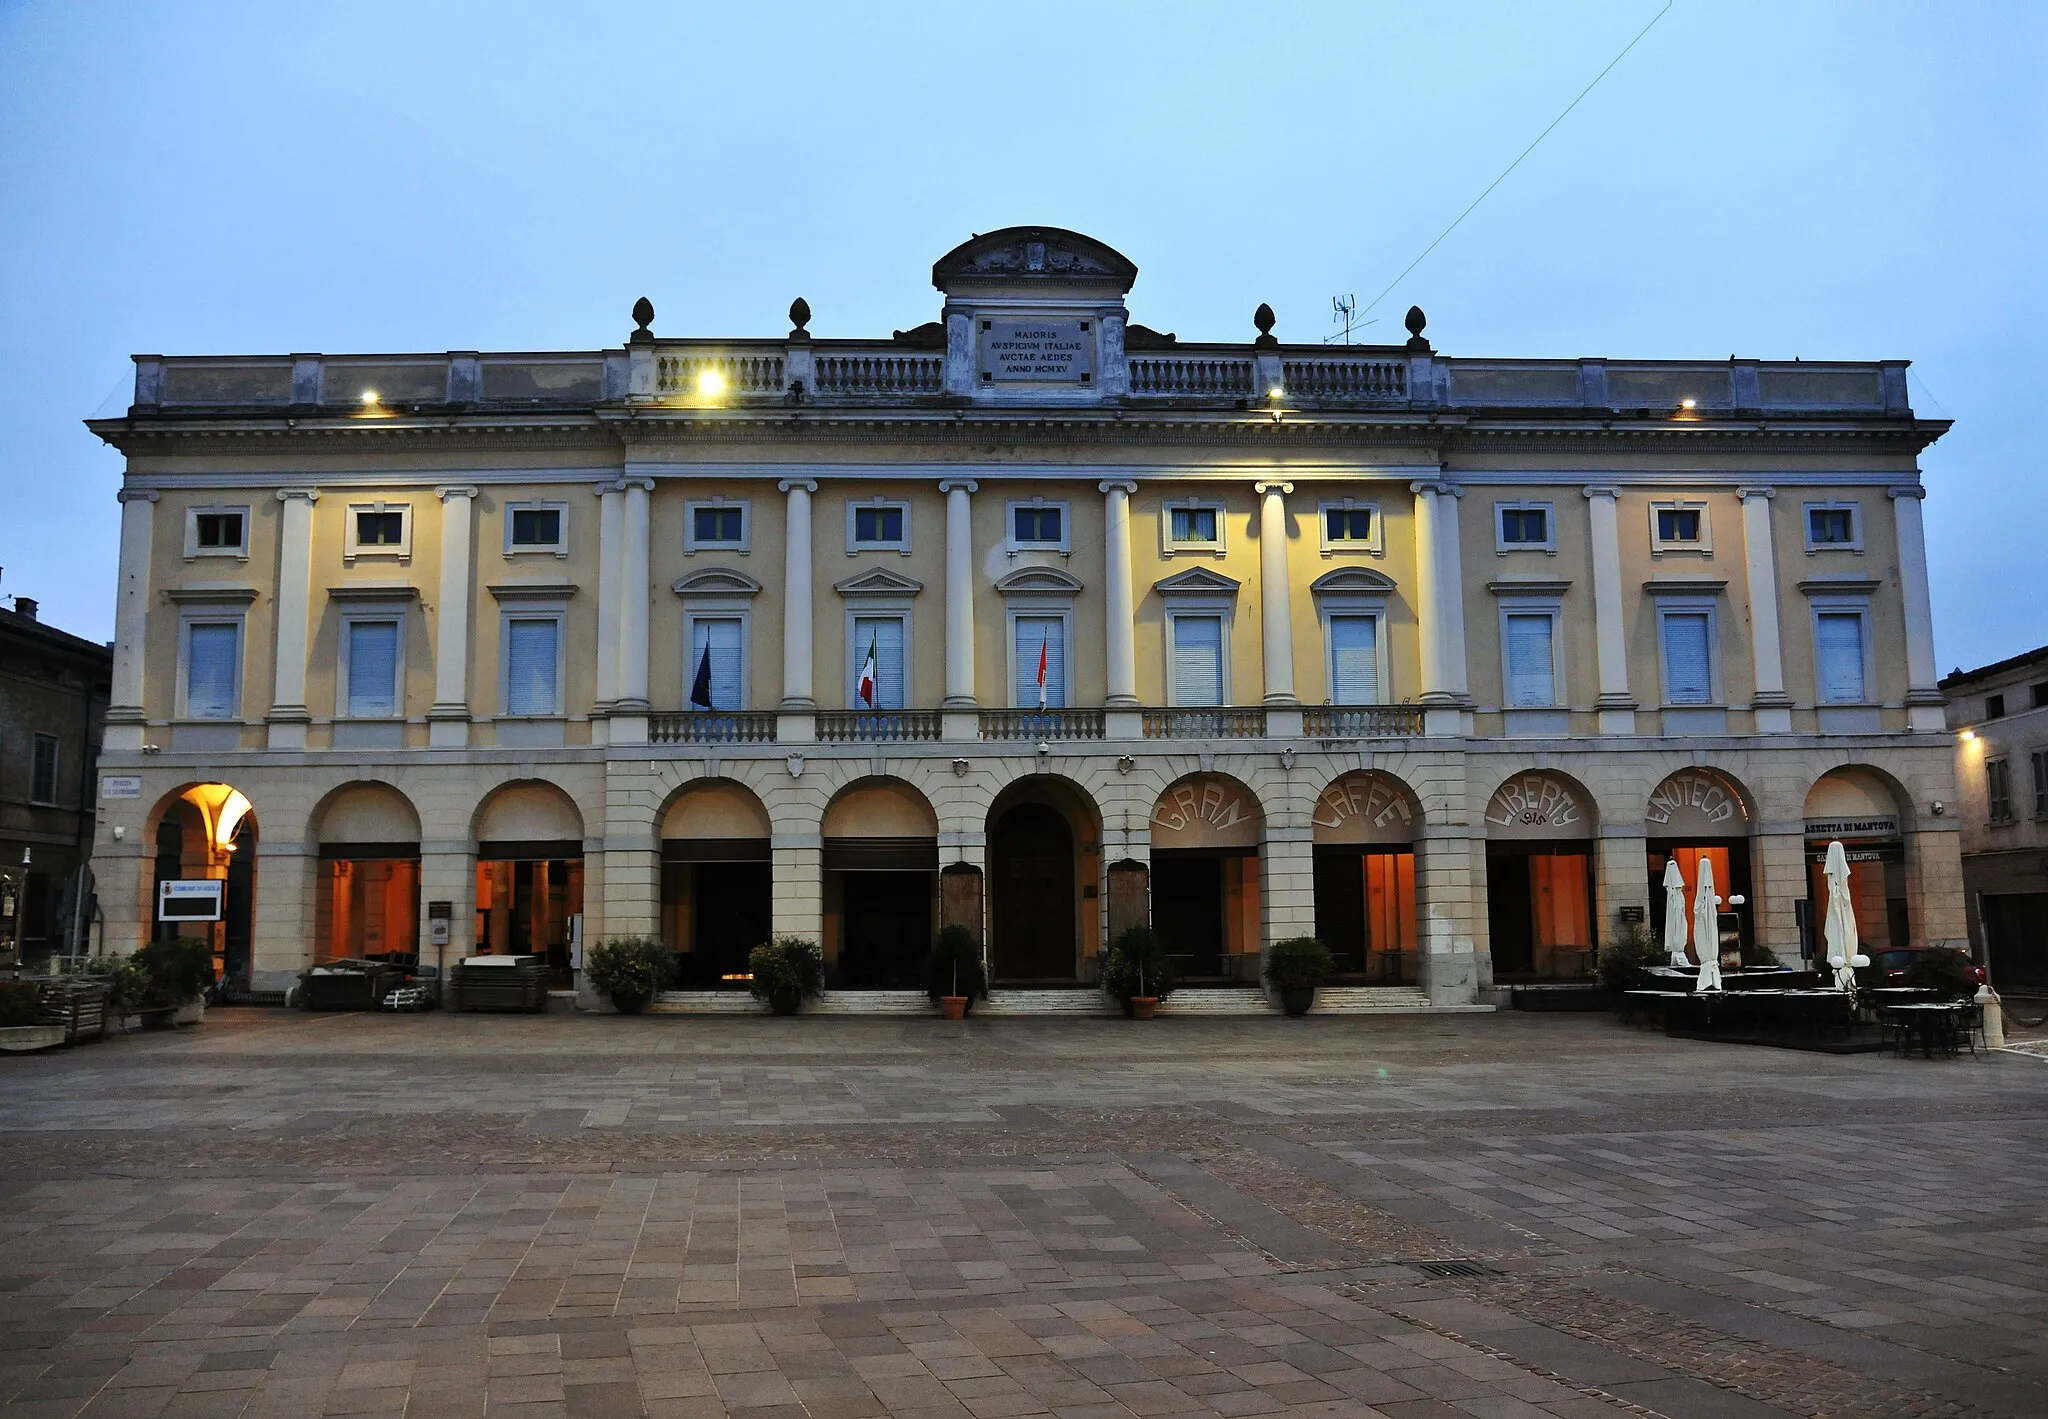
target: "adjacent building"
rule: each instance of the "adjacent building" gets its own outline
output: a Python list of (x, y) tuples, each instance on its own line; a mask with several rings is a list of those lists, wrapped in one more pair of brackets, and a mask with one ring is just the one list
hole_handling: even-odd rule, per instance
[(1963, 882), (1970, 933), (1999, 990), (2048, 990), (2048, 646), (1971, 671), (1957, 670), (1940, 682), (1948, 698), (1948, 722), (1957, 733), (1956, 753)]
[(53, 954), (82, 949), (92, 918), (92, 885), (86, 865), (93, 852), (96, 770), (112, 657), (109, 646), (85, 640), (41, 622), (36, 600), (17, 596), (12, 610), (0, 609), (0, 965), (34, 963)]
[(1799, 956), (1826, 840), (1850, 843), (1864, 935), (1905, 944), (1963, 939), (1953, 761), (1933, 659), (1917, 454), (1948, 427), (1910, 410), (1903, 363), (1460, 358), (1437, 352), (1416, 309), (1405, 345), (1283, 344), (1264, 306), (1247, 342), (1192, 344), (1130, 319), (1134, 264), (1094, 238), (1053, 228), (1013, 228), (970, 239), (936, 263), (937, 318), (875, 340), (814, 339), (801, 299), (785, 336), (735, 340), (659, 335), (645, 300), (622, 347), (587, 352), (138, 358), (132, 409), (89, 426), (126, 456), (117, 647), (105, 773), (97, 856), (112, 941), (145, 940), (161, 880), (226, 879), (222, 960), (273, 984), (312, 958), (393, 951), (542, 953), (567, 975), (576, 936), (661, 935), (700, 985), (731, 984), (770, 931), (821, 939), (836, 991), (911, 984), (935, 926), (956, 921), (982, 934), (999, 984), (1086, 982), (1106, 939), (1149, 923), (1194, 981), (1254, 983), (1266, 944), (1313, 932), (1331, 943), (1347, 979), (1468, 1004), (1504, 982), (1583, 979), (1614, 932), (1661, 915), (1664, 863), (1711, 873), (1751, 945)]

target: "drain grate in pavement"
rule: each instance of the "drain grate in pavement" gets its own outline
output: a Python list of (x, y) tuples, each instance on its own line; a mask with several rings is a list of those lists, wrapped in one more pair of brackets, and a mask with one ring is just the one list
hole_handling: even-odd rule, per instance
[(1464, 1259), (1429, 1261), (1410, 1263), (1412, 1269), (1424, 1275), (1437, 1278), (1458, 1277), (1480, 1277), (1494, 1274), (1491, 1269), (1475, 1261)]

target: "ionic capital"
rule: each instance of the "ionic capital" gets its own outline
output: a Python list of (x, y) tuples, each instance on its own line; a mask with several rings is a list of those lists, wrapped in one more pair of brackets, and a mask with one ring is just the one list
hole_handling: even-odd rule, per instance
[(810, 479), (789, 479), (778, 481), (777, 486), (778, 491), (786, 494), (796, 491), (801, 491), (807, 494), (815, 494), (818, 488), (817, 481)]

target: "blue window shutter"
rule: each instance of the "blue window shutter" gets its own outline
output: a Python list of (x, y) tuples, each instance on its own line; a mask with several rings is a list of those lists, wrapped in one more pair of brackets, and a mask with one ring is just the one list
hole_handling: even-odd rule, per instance
[(1860, 613), (1821, 613), (1816, 618), (1816, 643), (1821, 700), (1827, 703), (1861, 703), (1865, 697), (1865, 670), (1863, 657), (1862, 620)]
[(399, 713), (396, 695), (396, 681), (398, 665), (398, 621), (357, 621), (349, 623), (349, 675), (347, 691), (347, 714), (354, 717), (391, 717)]
[(188, 631), (187, 712), (193, 718), (226, 719), (236, 717), (240, 626), (233, 624), (194, 624)]
[(551, 715), (557, 713), (557, 673), (559, 622), (551, 619), (514, 619), (508, 625), (506, 711), (510, 715)]
[(1381, 703), (1378, 678), (1377, 619), (1369, 616), (1334, 615), (1329, 619), (1332, 669), (1331, 699), (1341, 705), (1365, 705)]
[(1669, 702), (1675, 704), (1708, 704), (1712, 699), (1710, 616), (1703, 612), (1669, 612), (1661, 618)]
[(1553, 653), (1554, 619), (1549, 613), (1537, 614), (1510, 614), (1505, 617), (1509, 684), (1508, 702), (1511, 707), (1553, 706), (1556, 702), (1555, 673)]
[(695, 619), (690, 658), (687, 673), (693, 679), (708, 647), (710, 652), (711, 702), (713, 709), (721, 712), (745, 708), (745, 691), (742, 679), (742, 622), (737, 618)]
[(1018, 617), (1015, 623), (1015, 705), (1033, 710), (1039, 705), (1037, 673), (1042, 650), (1046, 660), (1046, 707), (1050, 709), (1066, 708), (1068, 704), (1065, 679), (1064, 619), (1059, 617)]
[(1222, 617), (1183, 615), (1172, 619), (1176, 699), (1179, 706), (1198, 707), (1220, 706), (1223, 702), (1222, 645)]

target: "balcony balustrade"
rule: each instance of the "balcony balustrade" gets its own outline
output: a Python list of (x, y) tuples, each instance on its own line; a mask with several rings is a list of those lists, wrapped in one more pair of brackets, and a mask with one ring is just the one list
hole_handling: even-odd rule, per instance
[(1304, 708), (1303, 727), (1305, 736), (1325, 740), (1419, 736), (1423, 729), (1423, 713), (1420, 707), (1407, 705), (1370, 705), (1366, 706), (1321, 706)]
[(941, 738), (942, 714), (934, 710), (828, 711), (818, 711), (815, 718), (817, 738), (822, 742), (864, 742), (935, 741)]
[(771, 712), (739, 712), (690, 711), (679, 713), (659, 713), (649, 716), (649, 741), (653, 743), (767, 743), (776, 741), (776, 715)]
[(1250, 394), (1253, 365), (1249, 359), (1170, 357), (1134, 357), (1129, 362), (1131, 392), (1135, 395), (1203, 397), (1242, 397)]
[(1216, 709), (1147, 709), (1142, 712), (1143, 735), (1147, 738), (1200, 739), (1251, 739), (1264, 737), (1266, 733), (1266, 711), (1262, 708), (1220, 708)]
[(986, 741), (1041, 741), (1101, 739), (1104, 735), (1104, 713), (1101, 709), (985, 710), (979, 716), (981, 738)]
[(853, 354), (845, 355), (820, 355), (816, 361), (816, 391), (819, 396), (876, 396), (937, 394), (943, 391), (943, 358), (934, 356), (908, 356), (897, 354)]
[(719, 376), (728, 391), (749, 394), (780, 394), (784, 386), (784, 358), (780, 353), (766, 354), (708, 352), (685, 354), (666, 354), (659, 357), (656, 368), (656, 392), (660, 395), (694, 394), (698, 391), (700, 378), (708, 372)]

